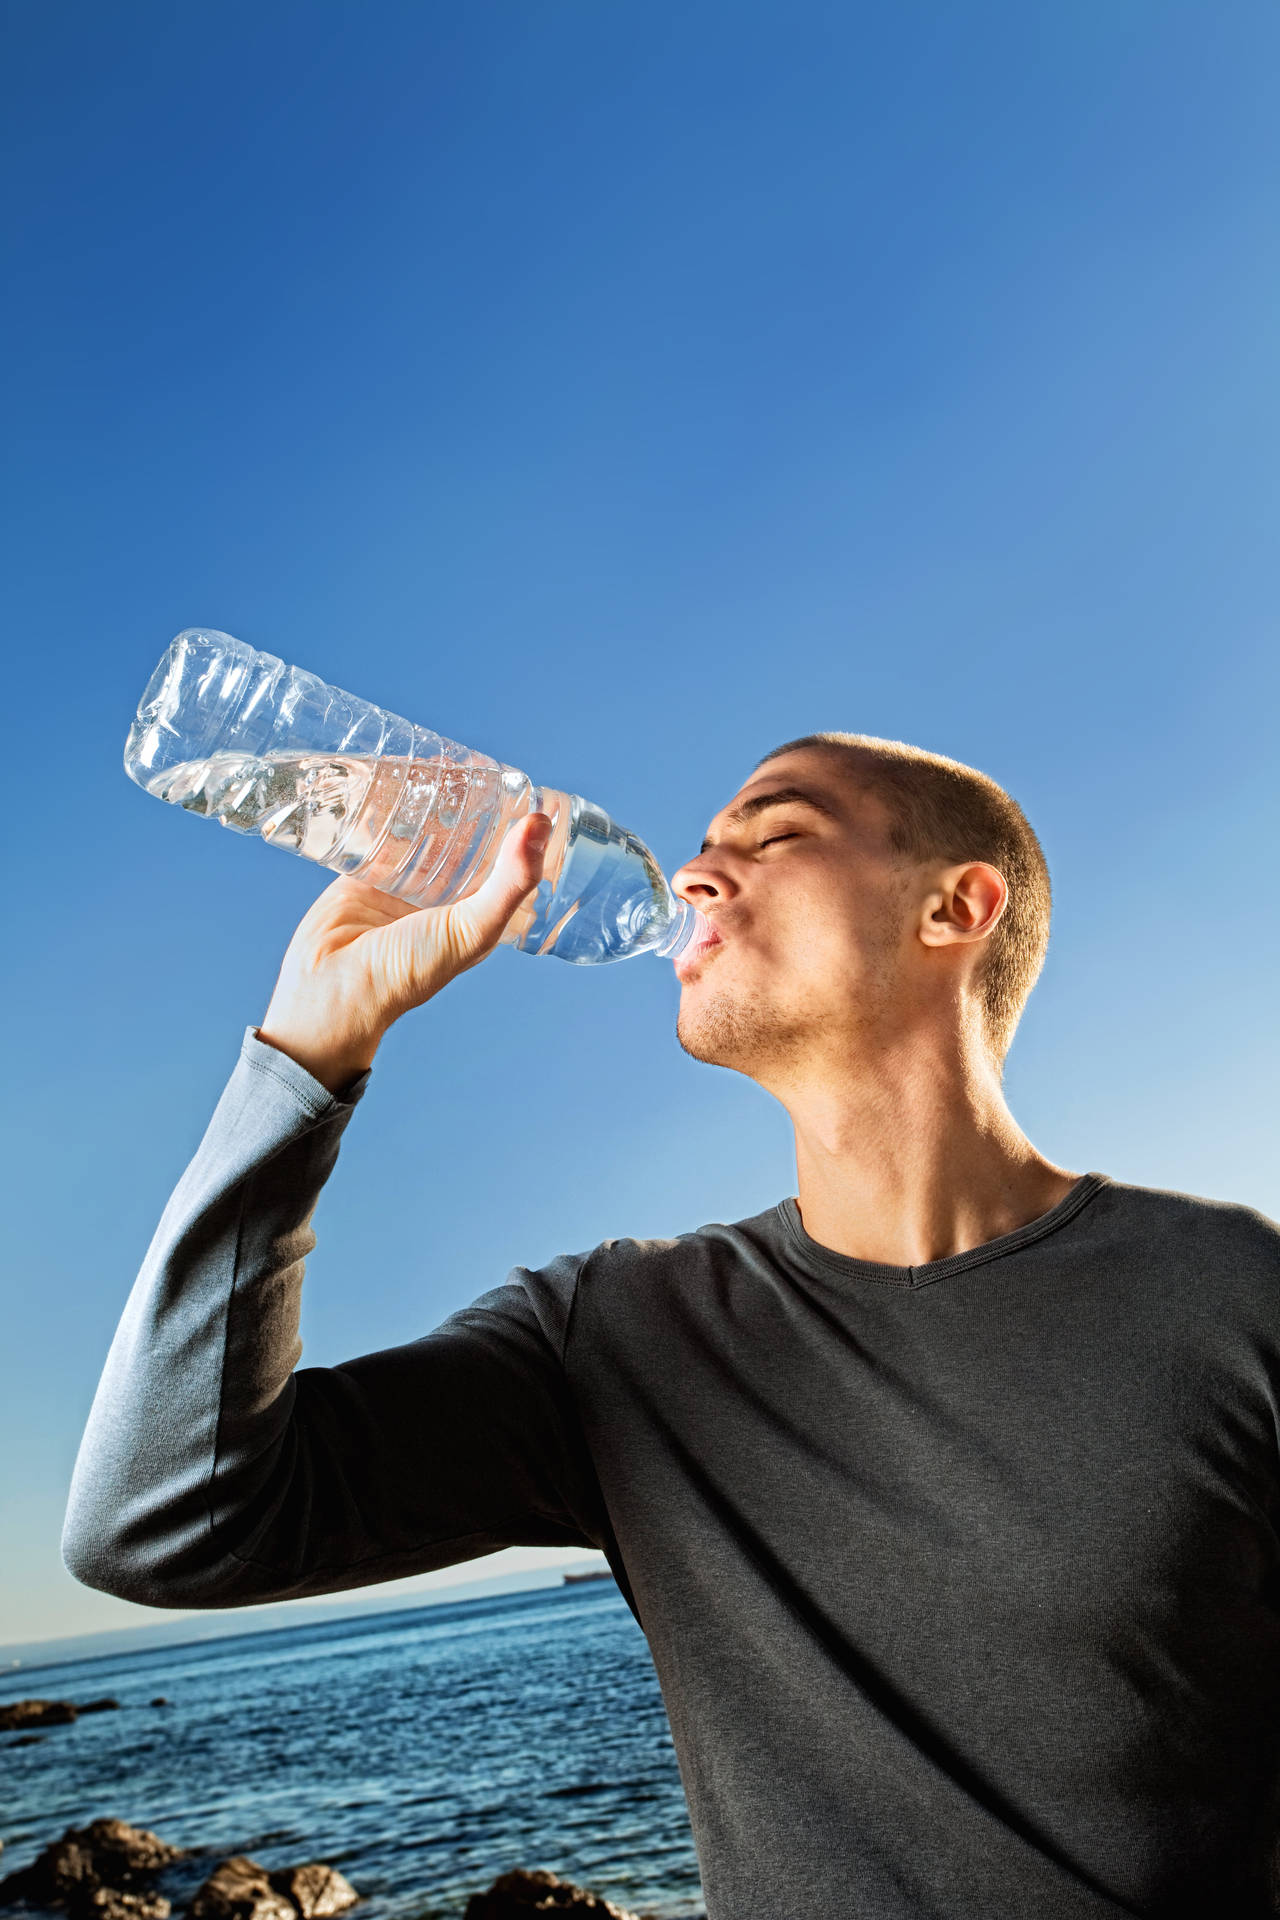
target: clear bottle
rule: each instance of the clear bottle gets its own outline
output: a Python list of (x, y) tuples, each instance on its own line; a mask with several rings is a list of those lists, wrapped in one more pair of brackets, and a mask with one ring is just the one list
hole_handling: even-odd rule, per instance
[(700, 915), (675, 895), (647, 846), (580, 795), (535, 787), (523, 772), (405, 721), (217, 630), (191, 628), (177, 634), (145, 689), (125, 747), (124, 769), (149, 793), (377, 887), (421, 907), (465, 898), (484, 882), (510, 825), (528, 812), (546, 812), (553, 821), (541, 882), (505, 930), (503, 945), (590, 965), (647, 952), (674, 959), (700, 932)]

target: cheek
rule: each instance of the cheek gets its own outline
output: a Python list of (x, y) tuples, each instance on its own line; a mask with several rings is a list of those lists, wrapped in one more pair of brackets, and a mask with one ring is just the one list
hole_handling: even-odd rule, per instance
[(788, 927), (788, 947), (792, 959), (810, 975), (845, 981), (882, 967), (886, 955), (895, 950), (899, 936), (899, 915), (897, 903), (871, 887), (855, 892), (831, 879), (825, 887), (820, 884), (806, 893)]
[(865, 942), (850, 923), (845, 908), (837, 908), (831, 900), (815, 897), (799, 903), (785, 926), (777, 929), (772, 948), (777, 960), (789, 976), (820, 987), (848, 979), (860, 970)]

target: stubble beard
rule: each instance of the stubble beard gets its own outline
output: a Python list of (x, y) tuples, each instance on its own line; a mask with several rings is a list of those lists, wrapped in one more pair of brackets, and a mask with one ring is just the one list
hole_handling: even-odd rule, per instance
[(675, 1034), (683, 1051), (695, 1060), (739, 1071), (772, 1092), (815, 1073), (822, 1078), (837, 1057), (858, 1058), (881, 1034), (885, 1009), (892, 1006), (897, 989), (899, 922), (891, 909), (870, 925), (855, 995), (850, 1001), (832, 1003), (819, 990), (807, 996), (793, 987), (789, 1003), (715, 984), (713, 959), (711, 978), (697, 980), (682, 997)]
[(683, 1000), (677, 1017), (676, 1038), (683, 1051), (698, 1062), (732, 1068), (760, 1081), (785, 1067), (794, 1067), (815, 1030), (812, 1018), (787, 1012), (759, 995), (745, 996), (701, 985), (693, 990), (697, 997)]

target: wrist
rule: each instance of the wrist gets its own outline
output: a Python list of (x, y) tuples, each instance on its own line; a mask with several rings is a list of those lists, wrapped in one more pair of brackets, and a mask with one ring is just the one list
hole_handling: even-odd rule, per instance
[(371, 1037), (361, 1044), (351, 1043), (346, 1045), (318, 1044), (304, 1036), (296, 1036), (270, 1022), (269, 1018), (255, 1030), (258, 1039), (295, 1061), (333, 1096), (340, 1096), (343, 1090), (372, 1066), (380, 1037)]

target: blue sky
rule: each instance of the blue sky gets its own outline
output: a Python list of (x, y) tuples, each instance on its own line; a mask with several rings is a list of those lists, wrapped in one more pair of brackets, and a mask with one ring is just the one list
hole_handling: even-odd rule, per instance
[[(1277, 1140), (1277, 350), (1280, 15), (1268, 1), (1080, 0), (1072, 5), (591, 0), (62, 5), (9, 7), (3, 85), (9, 224), (7, 563), (10, 804), (5, 970), (9, 1224), (0, 1410), (6, 1575), (0, 1641), (95, 1630), (150, 1616), (74, 1584), (56, 1548), (74, 1451), (113, 1329), (148, 1240), (323, 873), (147, 799), (120, 770), (127, 723), (155, 660), (181, 627), (214, 625), (608, 809), (674, 870), (771, 746), (827, 726), (906, 739), (982, 767), (1015, 794), (1043, 839), (1055, 887), (1054, 938), (1005, 1076), (1012, 1111), (1040, 1149), (1061, 1166), (1280, 1210)], [(787, 1115), (754, 1085), (681, 1053), (671, 964), (646, 958), (590, 970), (501, 950), (390, 1035), (318, 1212), (302, 1329), (309, 1366), (418, 1336), (508, 1272), (616, 1235), (666, 1235), (756, 1212), (796, 1189)]]

